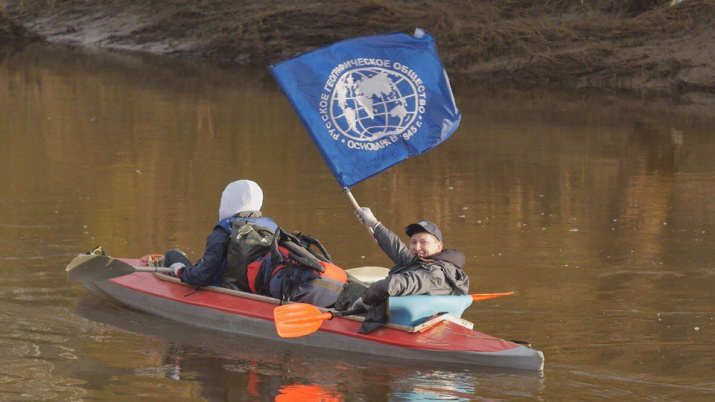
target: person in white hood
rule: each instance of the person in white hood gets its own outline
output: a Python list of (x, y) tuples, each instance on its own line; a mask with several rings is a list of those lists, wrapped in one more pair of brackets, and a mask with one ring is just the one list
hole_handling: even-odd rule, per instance
[(180, 278), (182, 282), (195, 286), (221, 286), (224, 270), (226, 266), (230, 234), (232, 222), (236, 221), (251, 222), (274, 231), (278, 226), (272, 219), (262, 216), (261, 209), (263, 201), (263, 192), (258, 184), (250, 180), (238, 180), (227, 185), (222, 194), (219, 210), (219, 220), (207, 239), (205, 251), (199, 263), (194, 267), (184, 253), (177, 249), (169, 250), (164, 257), (164, 265), (172, 268), (172, 275)]

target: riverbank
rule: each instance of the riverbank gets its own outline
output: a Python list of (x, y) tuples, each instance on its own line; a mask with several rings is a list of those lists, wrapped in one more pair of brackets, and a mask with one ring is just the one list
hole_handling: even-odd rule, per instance
[(50, 43), (141, 52), (227, 64), (265, 66), (330, 43), (352, 37), (398, 31), (411, 33), (417, 26), (429, 31), (436, 39), (446, 67), (454, 80), (505, 82), (527, 85), (551, 85), (665, 93), (704, 92), (715, 93), (715, 0), (684, 0), (678, 4), (670, 0), (556, 0), (543, 2), (486, 0), (477, 2), (463, 0), (433, 1), (337, 1), (329, 2), (286, 0), (276, 3), (227, 0), (167, 0), (160, 3), (147, 0), (88, 0), (80, 2), (67, 0), (27, 0), (19, 2), (0, 2), (0, 36), (16, 40), (20, 37), (39, 37)]

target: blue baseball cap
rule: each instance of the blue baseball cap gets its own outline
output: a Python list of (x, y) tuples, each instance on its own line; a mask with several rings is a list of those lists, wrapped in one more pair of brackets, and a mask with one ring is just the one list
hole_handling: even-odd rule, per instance
[(405, 232), (410, 237), (416, 233), (425, 232), (431, 234), (437, 238), (441, 242), (443, 241), (441, 232), (437, 226), (437, 225), (432, 222), (424, 220), (417, 223), (410, 224), (406, 227)]

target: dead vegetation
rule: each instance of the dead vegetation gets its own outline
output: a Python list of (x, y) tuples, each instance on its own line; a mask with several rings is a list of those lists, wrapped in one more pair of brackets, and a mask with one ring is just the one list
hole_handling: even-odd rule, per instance
[(707, 65), (705, 76), (690, 81), (690, 86), (715, 89), (714, 65), (715, 55), (697, 55), (697, 47), (688, 48), (694, 38), (707, 42), (715, 38), (712, 34), (715, 17), (715, 0), (685, 0), (671, 7), (671, 0), (490, 0), (402, 1), (398, 0), (336, 1), (326, 2), (287, 0), (276, 2), (221, 0), (164, 0), (159, 7), (154, 0), (83, 1), (58, 0), (50, 7), (46, 1), (26, 1), (26, 10), (15, 10), (20, 15), (54, 12), (90, 10), (106, 13), (113, 9), (139, 14), (152, 21), (128, 34), (114, 39), (142, 44), (168, 38), (196, 45), (175, 49), (173, 55), (223, 62), (264, 66), (343, 39), (386, 32), (411, 32), (416, 27), (424, 28), (435, 37), (447, 68), (453, 76), (477, 80), (503, 80), (526, 83), (554, 82), (604, 87), (634, 88), (682, 85), (679, 77), (686, 68)]
[(21, 26), (17, 25), (12, 19), (10, 19), (2, 3), (0, 3), (0, 44), (4, 41), (18, 40), (25, 37), (25, 33)]

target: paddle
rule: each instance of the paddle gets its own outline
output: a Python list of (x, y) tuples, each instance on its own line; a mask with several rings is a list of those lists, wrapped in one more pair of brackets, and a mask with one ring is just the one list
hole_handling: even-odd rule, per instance
[(295, 303), (276, 307), (274, 310), (274, 317), (276, 329), (279, 336), (285, 338), (298, 337), (311, 334), (318, 330), (323, 321), (331, 319), (335, 317), (340, 317), (358, 314), (365, 312), (364, 309), (349, 310), (344, 312), (332, 311), (323, 313), (316, 307), (309, 304)]
[(135, 267), (123, 261), (111, 257), (91, 254), (82, 254), (73, 259), (66, 268), (67, 276), (67, 280), (79, 282), (92, 282), (104, 280), (131, 274), (135, 272), (155, 272), (170, 273), (171, 269), (167, 267)]
[[(317, 331), (325, 320), (330, 320), (336, 317), (348, 316), (363, 313), (364, 309), (349, 310), (343, 312), (333, 311), (323, 312), (313, 305), (301, 303), (295, 303), (276, 307), (274, 310), (274, 317), (276, 329), (279, 336), (285, 338), (299, 337), (311, 334)], [(513, 295), (515, 292), (504, 292), (502, 293), (480, 294), (472, 294), (470, 295), (474, 301), (480, 301), (505, 296)]]
[[(131, 274), (135, 272), (155, 272), (170, 273), (171, 269), (167, 267), (135, 267), (123, 261), (106, 256), (91, 254), (81, 254), (74, 259), (66, 268), (68, 280), (80, 282), (91, 282), (109, 279)], [(370, 284), (385, 277), (389, 269), (381, 267), (366, 266), (349, 269), (345, 271), (362, 282)]]
[(502, 293), (480, 294), (471, 294), (473, 301), (478, 301), (491, 299), (499, 297), (512, 295), (516, 292), (504, 292)]

